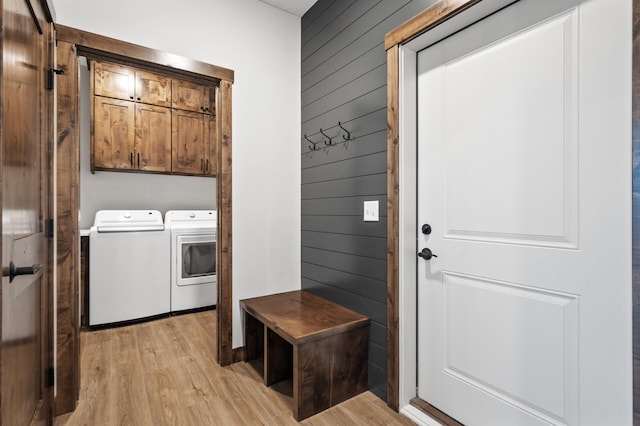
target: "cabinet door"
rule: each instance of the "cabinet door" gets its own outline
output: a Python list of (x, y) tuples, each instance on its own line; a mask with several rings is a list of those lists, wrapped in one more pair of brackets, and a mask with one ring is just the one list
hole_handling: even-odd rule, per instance
[(200, 175), (204, 173), (205, 164), (204, 129), (204, 125), (203, 114), (185, 111), (176, 110), (172, 110), (172, 171), (177, 173), (194, 174)]
[(206, 149), (205, 170), (205, 174), (209, 176), (217, 176), (217, 146), (218, 132), (216, 115), (205, 115), (204, 118)]
[(130, 68), (114, 64), (98, 62), (94, 62), (94, 93), (97, 95), (126, 100), (134, 100), (133, 72)]
[(93, 164), (95, 169), (131, 169), (133, 165), (134, 137), (134, 122), (135, 106), (133, 102), (95, 96), (94, 101), (93, 154)]
[(135, 71), (135, 91), (136, 101), (159, 106), (170, 106), (171, 100), (171, 79), (153, 73), (142, 71)]
[(204, 112), (205, 108), (205, 99), (204, 86), (187, 81), (175, 79), (171, 81), (173, 86), (172, 91), (172, 108), (198, 112)]
[(216, 114), (215, 102), (215, 98), (217, 90), (216, 87), (212, 87), (204, 86), (204, 112), (207, 114)]
[(145, 171), (164, 172), (171, 172), (171, 110), (168, 108), (142, 104), (136, 104), (135, 122), (136, 126), (134, 168)]

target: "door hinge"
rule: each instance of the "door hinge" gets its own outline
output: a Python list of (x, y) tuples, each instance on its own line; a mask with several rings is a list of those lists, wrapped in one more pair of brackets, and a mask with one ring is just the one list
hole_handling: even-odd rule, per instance
[(54, 219), (52, 218), (47, 218), (46, 221), (45, 228), (46, 226), (46, 237), (49, 238), (53, 238), (54, 236)]
[(63, 69), (58, 69), (50, 68), (48, 71), (47, 76), (47, 80), (46, 89), (49, 90), (53, 90), (54, 88), (54, 76), (56, 75), (63, 74), (65, 73)]
[(55, 374), (53, 366), (46, 369), (45, 387), (53, 387), (55, 382)]

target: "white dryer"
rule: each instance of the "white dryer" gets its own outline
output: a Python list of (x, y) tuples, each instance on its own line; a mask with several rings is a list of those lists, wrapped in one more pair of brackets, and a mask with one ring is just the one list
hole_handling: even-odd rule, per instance
[(170, 308), (170, 256), (169, 235), (164, 226), (161, 213), (156, 210), (101, 210), (96, 213), (94, 224), (90, 230), (89, 322), (91, 326), (143, 318), (168, 313)]
[(207, 307), (211, 307), (217, 304), (216, 244), (217, 226), (217, 212), (213, 210), (173, 210), (165, 213), (165, 225), (169, 231), (171, 242), (171, 312)]

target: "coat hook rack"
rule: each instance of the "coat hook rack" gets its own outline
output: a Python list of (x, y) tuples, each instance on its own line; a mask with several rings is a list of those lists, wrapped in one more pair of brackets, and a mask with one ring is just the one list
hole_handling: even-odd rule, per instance
[(304, 138), (309, 142), (310, 142), (309, 148), (311, 151), (315, 151), (317, 150), (316, 145), (320, 142), (314, 142), (309, 139), (305, 133)]
[(343, 139), (346, 141), (350, 140), (351, 139), (351, 135), (350, 132), (341, 125), (341, 122), (338, 122), (338, 126), (345, 132), (346, 132), (346, 135), (342, 135)]
[(323, 131), (320, 127), (320, 133), (329, 140), (327, 140), (324, 141), (325, 145), (329, 146), (333, 144), (332, 139), (333, 138), (331, 138), (323, 132)]

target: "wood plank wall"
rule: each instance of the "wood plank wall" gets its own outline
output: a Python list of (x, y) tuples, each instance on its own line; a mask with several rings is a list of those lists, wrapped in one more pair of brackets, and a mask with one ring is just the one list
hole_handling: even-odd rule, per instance
[[(436, 0), (319, 0), (303, 17), (301, 22), (302, 126), (300, 138), (302, 146), (301, 230), (302, 288), (371, 317), (369, 356), (369, 389), (385, 401), (387, 396), (387, 235), (386, 198), (387, 192), (386, 138), (387, 122), (386, 54), (384, 47), (385, 34), (434, 3)], [(380, 222), (363, 222), (364, 200), (379, 200)], [(351, 140), (345, 141), (338, 122), (351, 132)], [(326, 146), (320, 128), (332, 139), (333, 145)], [(310, 151), (305, 135), (316, 144), (318, 151)]]

